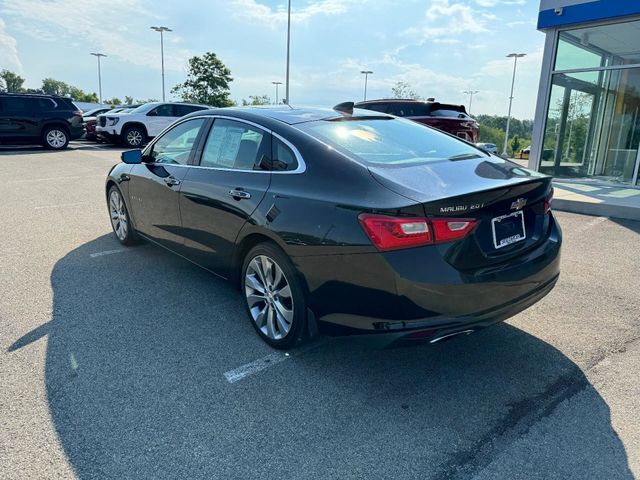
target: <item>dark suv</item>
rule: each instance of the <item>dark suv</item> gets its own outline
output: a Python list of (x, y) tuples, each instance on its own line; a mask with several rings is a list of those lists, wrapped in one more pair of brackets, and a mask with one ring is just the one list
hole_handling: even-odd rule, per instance
[(424, 101), (405, 99), (381, 99), (356, 103), (355, 107), (389, 114), (400, 117), (405, 117), (414, 121), (428, 125), (473, 143), (478, 142), (479, 130), (479, 124), (467, 114), (464, 105), (447, 104), (436, 102), (432, 100)]
[(29, 144), (38, 143), (47, 148), (58, 150), (66, 148), (70, 140), (80, 138), (84, 132), (82, 112), (69, 98), (48, 95), (0, 93), (0, 144)]

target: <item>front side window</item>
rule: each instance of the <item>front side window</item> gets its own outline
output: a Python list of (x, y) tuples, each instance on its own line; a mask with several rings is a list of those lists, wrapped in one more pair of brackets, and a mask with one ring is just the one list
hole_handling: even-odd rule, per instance
[(265, 132), (253, 126), (240, 122), (224, 119), (216, 119), (207, 139), (202, 155), (201, 166), (230, 169), (247, 170), (257, 169), (262, 156), (269, 153), (270, 147), (270, 136)]
[(153, 162), (158, 163), (187, 165), (190, 155), (194, 147), (199, 133), (205, 120), (203, 119), (192, 119), (179, 124), (167, 132), (154, 143), (150, 155)]
[(13, 96), (8, 96), (3, 99), (4, 106), (7, 111), (21, 112), (26, 110), (26, 106), (25, 97)]
[(488, 156), (484, 152), (478, 149), (438, 131), (411, 121), (402, 119), (382, 119), (370, 119), (338, 121), (318, 121), (301, 124), (299, 128), (357, 160), (376, 166), (390, 166), (413, 165), (448, 160), (462, 160), (470, 158), (478, 158)]

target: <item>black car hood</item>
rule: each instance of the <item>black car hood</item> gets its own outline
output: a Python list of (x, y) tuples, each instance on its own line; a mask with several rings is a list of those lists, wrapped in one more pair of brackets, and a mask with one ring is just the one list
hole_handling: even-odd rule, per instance
[(378, 182), (393, 191), (417, 202), (424, 203), (450, 197), (456, 197), (470, 193), (511, 186), (519, 183), (547, 178), (547, 176), (534, 171), (529, 170), (514, 163), (497, 157), (484, 157), (460, 160), (447, 160), (412, 166), (369, 166), (369, 171)]

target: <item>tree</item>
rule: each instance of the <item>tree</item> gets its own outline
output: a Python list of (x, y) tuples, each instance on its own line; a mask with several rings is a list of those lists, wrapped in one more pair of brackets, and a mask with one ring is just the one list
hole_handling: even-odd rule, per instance
[(66, 95), (70, 94), (70, 86), (66, 83), (62, 81), (56, 80), (52, 78), (44, 78), (42, 81), (42, 90), (45, 94), (50, 95), (66, 96)]
[(150, 98), (145, 100), (143, 99), (136, 99), (135, 102), (137, 104), (143, 104), (148, 103), (157, 102), (160, 100), (156, 99)]
[(520, 139), (519, 139), (518, 135), (514, 135), (512, 138), (511, 143), (511, 147), (512, 155), (520, 151), (521, 145)]
[(123, 104), (121, 100), (119, 98), (115, 97), (111, 98), (113, 99), (109, 99), (103, 100), (103, 103), (108, 104), (112, 106), (119, 106)]
[(233, 106), (233, 102), (229, 97), (230, 92), (229, 85), (233, 80), (231, 76), (231, 72), (217, 56), (212, 52), (208, 52), (201, 56), (195, 56), (189, 59), (189, 70), (185, 82), (177, 85), (170, 92), (180, 97), (183, 101), (206, 104), (211, 106), (220, 107)]
[(125, 96), (124, 104), (125, 103), (127, 105), (132, 105), (134, 101), (133, 97), (129, 96)]
[(242, 98), (242, 106), (251, 106), (270, 105), (272, 101), (268, 95), (264, 95), (258, 96), (250, 95), (248, 100)]
[(408, 83), (402, 81), (398, 81), (392, 89), (393, 98), (404, 99), (409, 99), (420, 100), (421, 98), (412, 88)]
[(99, 98), (95, 92), (88, 93), (74, 86), (69, 86), (69, 95), (75, 100), (80, 102), (95, 103), (99, 103)]
[(25, 79), (15, 73), (5, 69), (0, 72), (0, 79), (2, 79), (2, 88), (7, 92), (19, 92), (23, 91), (23, 86)]
[(491, 143), (497, 145), (499, 149), (503, 145), (505, 136), (505, 131), (501, 129), (489, 126), (483, 123), (480, 123), (479, 141), (485, 143)]

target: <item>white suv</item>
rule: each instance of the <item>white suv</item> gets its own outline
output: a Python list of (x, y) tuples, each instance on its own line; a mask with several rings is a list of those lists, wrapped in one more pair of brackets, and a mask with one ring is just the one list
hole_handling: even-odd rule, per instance
[(122, 112), (98, 116), (98, 123), (96, 127), (96, 133), (99, 139), (105, 140), (111, 143), (121, 143), (130, 147), (140, 147), (146, 143), (148, 139), (156, 136), (174, 121), (183, 116), (198, 110), (204, 110), (212, 108), (208, 106), (184, 103), (166, 103), (152, 102), (140, 106), (127, 113)]

